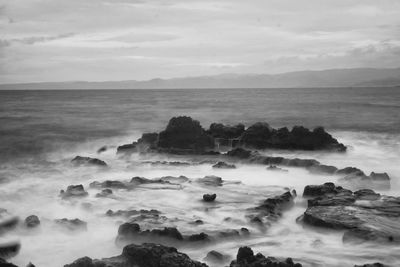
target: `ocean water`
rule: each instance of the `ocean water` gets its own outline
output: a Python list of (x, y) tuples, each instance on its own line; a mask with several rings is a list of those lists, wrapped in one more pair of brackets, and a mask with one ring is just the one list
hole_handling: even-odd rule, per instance
[[(400, 103), (400, 90), (396, 88), (316, 88), (308, 89), (124, 90), (0, 91), (0, 208), (7, 208), (9, 216), (18, 216), (22, 219), (31, 214), (37, 214), (41, 220), (40, 228), (32, 232), (21, 227), (0, 235), (0, 243), (18, 240), (22, 245), (20, 253), (9, 261), (24, 267), (29, 261), (39, 266), (50, 267), (61, 266), (83, 256), (95, 258), (109, 257), (121, 253), (121, 248), (114, 243), (118, 226), (124, 219), (104, 216), (107, 209), (159, 209), (167, 218), (162, 225), (146, 221), (143, 228), (158, 228), (173, 225), (186, 234), (234, 229), (248, 227), (253, 234), (248, 239), (222, 240), (204, 247), (184, 247), (178, 248), (195, 259), (202, 260), (209, 250), (216, 249), (233, 257), (240, 246), (249, 245), (257, 252), (272, 256), (291, 257), (307, 266), (344, 266), (379, 261), (394, 266), (400, 266), (400, 247), (379, 246), (367, 243), (351, 247), (342, 243), (342, 233), (305, 228), (294, 221), (305, 211), (306, 201), (299, 195), (294, 207), (266, 231), (261, 231), (246, 223), (246, 209), (256, 205), (265, 198), (284, 192), (286, 187), (301, 192), (306, 184), (320, 184), (327, 181), (337, 182), (338, 177), (313, 175), (302, 169), (289, 168), (287, 173), (268, 172), (265, 167), (239, 164), (236, 170), (216, 170), (205, 164), (186, 167), (153, 166), (143, 162), (154, 160), (200, 161), (205, 158), (195, 158), (135, 155), (129, 158), (116, 157), (116, 146), (134, 141), (144, 132), (162, 130), (172, 116), (187, 115), (199, 120), (206, 129), (211, 122), (234, 123), (241, 122), (248, 126), (256, 121), (265, 121), (274, 127), (301, 125), (309, 127), (323, 126), (349, 148), (347, 153), (306, 152), (302, 151), (265, 151), (266, 154), (289, 157), (314, 158), (324, 163), (339, 167), (354, 166), (366, 171), (387, 172), (391, 178), (391, 189), (382, 193), (400, 197)], [(128, 180), (133, 176), (154, 177), (185, 175), (193, 180), (208, 175), (218, 175), (228, 182), (221, 188), (209, 188), (193, 183), (180, 188), (140, 187), (132, 191), (114, 189), (114, 198), (95, 198), (99, 190), (88, 187), (89, 182), (107, 180)], [(104, 170), (71, 166), (70, 160), (77, 155), (96, 157), (106, 161), (111, 168)], [(70, 184), (83, 184), (90, 194), (87, 198), (74, 201), (61, 200), (58, 194)], [(88, 230), (81, 232), (66, 231), (55, 226), (53, 220), (64, 218), (81, 218), (88, 223)], [(211, 208), (200, 201), (202, 193), (217, 192), (217, 203)], [(194, 227), (189, 222), (201, 218), (206, 224)], [(100, 154), (95, 153), (101, 146), (107, 146), (108, 150)]]

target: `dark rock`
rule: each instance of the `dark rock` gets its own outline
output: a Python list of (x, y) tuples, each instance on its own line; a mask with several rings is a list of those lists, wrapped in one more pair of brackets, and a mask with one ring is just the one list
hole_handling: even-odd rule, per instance
[(214, 148), (214, 139), (209, 135), (205, 131), (201, 126), (199, 122), (189, 117), (183, 116), (179, 117), (175, 117), (170, 120), (165, 130), (159, 133), (158, 147), (168, 149), (176, 149), (187, 150), (193, 153), (198, 153), (199, 151), (203, 151)]
[(213, 168), (228, 169), (235, 169), (236, 167), (235, 165), (226, 163), (226, 162), (219, 161), (219, 162), (212, 166)]
[(137, 215), (146, 215), (157, 216), (161, 214), (161, 212), (157, 210), (151, 209), (153, 210), (145, 210), (141, 209), (143, 210), (120, 210), (116, 211), (108, 210), (106, 213), (107, 216), (113, 217), (118, 216), (129, 217)]
[[(315, 226), (334, 229), (347, 230), (344, 234), (343, 239), (344, 242), (356, 242), (368, 240), (371, 241), (394, 242), (400, 242), (400, 233), (398, 230), (397, 223), (400, 219), (400, 197), (383, 196), (367, 189), (359, 190), (353, 193), (349, 190), (331, 185), (329, 190), (315, 191), (318, 197), (308, 201), (308, 207), (303, 216), (303, 221), (307, 224)], [(315, 186), (310, 188), (328, 188), (323, 185), (319, 187)]]
[(67, 187), (66, 191), (62, 190), (60, 192), (60, 196), (63, 198), (80, 197), (84, 197), (88, 196), (88, 192), (85, 191), (83, 185), (81, 184), (79, 185), (71, 185)]
[(137, 143), (138, 142), (134, 142), (134, 143), (122, 145), (117, 147), (117, 154), (122, 154), (120, 153), (129, 154), (133, 153), (138, 152)]
[(121, 225), (118, 230), (117, 242), (124, 242), (132, 240), (146, 240), (150, 239), (152, 240), (156, 239), (161, 242), (170, 240), (173, 241), (182, 241), (184, 236), (179, 232), (177, 228), (171, 227), (166, 227), (162, 229), (158, 229), (146, 230), (142, 231), (137, 223), (128, 222)]
[(259, 149), (263, 149), (268, 147), (269, 143), (269, 139), (271, 138), (273, 129), (269, 126), (269, 124), (262, 122), (258, 122), (246, 129), (241, 138), (241, 144), (245, 145), (247, 147)]
[(208, 252), (206, 257), (203, 259), (207, 262), (210, 262), (216, 264), (222, 264), (228, 261), (229, 261), (230, 258), (229, 255), (226, 255), (214, 250)]
[(184, 183), (189, 181), (189, 177), (188, 179), (187, 177), (182, 175), (178, 177), (170, 176), (165, 176), (160, 178), (160, 181), (164, 183)]
[(348, 175), (350, 174), (354, 176), (365, 176), (364, 172), (361, 170), (357, 168), (353, 167), (345, 167), (347, 168), (340, 169), (336, 171), (336, 174), (340, 174), (339, 175), (343, 174)]
[(26, 217), (25, 222), (25, 226), (29, 228), (33, 228), (38, 226), (40, 225), (40, 221), (38, 217), (39, 216), (33, 215), (29, 215), (31, 216)]
[(355, 267), (384, 267), (386, 266), (380, 263), (372, 263), (372, 264), (356, 265), (353, 266)]
[(215, 200), (217, 196), (216, 194), (204, 194), (203, 197), (203, 201), (207, 202), (211, 202), (215, 201)]
[(307, 167), (305, 168), (311, 167), (317, 165), (319, 165), (319, 162), (313, 159), (303, 159), (295, 158), (287, 161), (286, 164), (287, 166), (298, 167)]
[(152, 165), (158, 165), (173, 166), (177, 167), (178, 166), (189, 166), (194, 165), (188, 162), (172, 161), (154, 161), (152, 162), (147, 162), (145, 163), (150, 163)]
[[(16, 256), (19, 253), (21, 246), (19, 242), (11, 242), (7, 243), (4, 243), (0, 244), (0, 267), (2, 263), (6, 263), (6, 261), (2, 259), (6, 259)], [(15, 265), (11, 265), (9, 266), (13, 266)], [(2, 260), (4, 261), (2, 262), (1, 259)], [(6, 266), (8, 265), (3, 265)]]
[(29, 262), (27, 266), (25, 267), (37, 267), (35, 265), (30, 262)]
[(95, 188), (107, 188), (124, 189), (128, 189), (131, 187), (127, 185), (127, 183), (116, 180), (108, 180), (101, 182), (95, 181), (89, 184), (90, 187)]
[(130, 184), (138, 185), (145, 184), (159, 183), (163, 184), (165, 183), (169, 183), (168, 181), (160, 179), (149, 179), (142, 177), (135, 176), (137, 177), (133, 177), (130, 181)]
[(97, 150), (97, 154), (99, 154), (106, 151), (107, 150), (107, 146), (103, 146)]
[(308, 170), (312, 173), (319, 174), (332, 174), (336, 173), (338, 169), (334, 166), (319, 164), (315, 164), (317, 165), (313, 165), (309, 167), (308, 166)]
[(245, 126), (242, 124), (238, 124), (234, 126), (226, 125), (224, 125), (220, 123), (212, 123), (210, 126), (209, 130), (206, 132), (215, 138), (230, 139), (238, 138), (243, 134), (245, 130)]
[(207, 267), (206, 264), (191, 260), (186, 254), (178, 252), (176, 248), (150, 243), (145, 243), (140, 245), (132, 244), (125, 246), (121, 255), (100, 260), (93, 260), (87, 257), (78, 260), (71, 264), (64, 265), (64, 267), (141, 267)]
[(54, 220), (56, 224), (57, 224), (69, 230), (87, 230), (87, 223), (77, 218), (75, 219), (70, 219), (64, 218), (62, 219), (58, 219)]
[(246, 150), (242, 148), (236, 148), (227, 152), (227, 156), (232, 157), (233, 157), (241, 159), (247, 159), (251, 157), (252, 153), (250, 150)]
[(188, 239), (188, 241), (192, 242), (205, 241), (209, 241), (210, 239), (208, 235), (202, 232), (203, 233), (198, 234), (194, 234), (189, 236)]
[(107, 188), (108, 189), (103, 189), (101, 192), (96, 194), (96, 197), (100, 198), (103, 197), (107, 197), (113, 194), (113, 191), (112, 190)]
[(206, 176), (202, 178), (197, 179), (196, 181), (199, 183), (209, 186), (222, 186), (223, 182), (222, 178), (217, 176), (211, 175), (210, 176)]
[(201, 220), (199, 219), (197, 220), (196, 220), (192, 222), (190, 222), (190, 224), (199, 225), (201, 225), (205, 223)]
[(334, 183), (328, 182), (321, 185), (308, 185), (304, 188), (303, 197), (310, 197), (323, 196), (329, 194), (336, 194), (344, 188), (340, 187), (336, 187)]
[(241, 247), (238, 251), (237, 256), (235, 260), (231, 262), (230, 267), (299, 267), (303, 266), (299, 263), (294, 263), (292, 259), (288, 258), (285, 260), (281, 261), (273, 257), (266, 257), (259, 253), (255, 256), (253, 252), (250, 247)]
[(269, 198), (262, 202), (262, 204), (258, 206), (253, 209), (256, 213), (249, 217), (252, 219), (258, 218), (261, 223), (263, 218), (265, 217), (271, 220), (275, 220), (279, 217), (281, 217), (283, 211), (289, 208), (293, 205), (293, 200), (294, 198), (290, 192), (289, 191), (277, 196), (270, 198)]
[(141, 138), (139, 138), (137, 142), (140, 147), (141, 150), (144, 151), (148, 149), (155, 149), (157, 146), (159, 135), (158, 133), (144, 133)]
[(72, 163), (77, 166), (86, 165), (90, 165), (104, 167), (108, 165), (103, 161), (99, 159), (95, 158), (86, 157), (76, 156), (75, 158), (71, 160), (71, 164)]
[(0, 259), (0, 267), (19, 267), (15, 265), (11, 263), (10, 263), (5, 260), (1, 258)]

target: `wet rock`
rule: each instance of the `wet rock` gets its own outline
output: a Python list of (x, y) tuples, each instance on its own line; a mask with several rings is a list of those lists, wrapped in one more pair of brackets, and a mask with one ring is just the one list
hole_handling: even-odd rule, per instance
[(25, 222), (25, 226), (29, 228), (33, 228), (38, 226), (40, 225), (40, 221), (38, 217), (39, 216), (33, 215), (29, 215), (31, 216), (26, 217)]
[(131, 187), (126, 183), (121, 181), (115, 180), (108, 180), (101, 182), (95, 181), (89, 184), (90, 187), (93, 188), (107, 188), (124, 189), (128, 189)]
[(13, 264), (8, 262), (2, 258), (0, 256), (0, 266), (3, 267), (19, 267)]
[(193, 234), (188, 237), (188, 241), (192, 242), (205, 241), (210, 241), (209, 235), (202, 232), (203, 233), (197, 234)]
[(60, 196), (63, 198), (82, 197), (84, 197), (88, 196), (88, 192), (85, 191), (83, 185), (81, 184), (77, 185), (69, 185), (65, 191), (63, 190), (60, 191)]
[(343, 189), (341, 186), (335, 186), (335, 184), (330, 182), (328, 182), (321, 185), (307, 185), (304, 189), (303, 193), (303, 197), (311, 197), (324, 196), (330, 194), (335, 195), (341, 192), (345, 191), (351, 193), (351, 192), (352, 191)]
[(336, 174), (342, 175), (340, 174), (348, 175), (350, 174), (354, 176), (365, 176), (364, 172), (361, 170), (357, 168), (353, 167), (345, 167), (347, 168), (340, 169), (336, 171)]
[[(19, 253), (21, 246), (19, 242), (10, 242), (8, 243), (4, 243), (0, 244), (0, 263), (4, 263), (6, 263), (6, 261), (4, 259), (7, 259), (15, 256)], [(13, 266), (15, 265), (11, 265), (9, 266)], [(1, 260), (3, 259), (3, 262)], [(6, 264), (5, 266), (7, 266)], [(1, 267), (1, 264), (0, 265)]]
[(226, 163), (226, 162), (219, 161), (219, 162), (212, 166), (213, 168), (226, 169), (235, 169), (236, 167), (235, 165)]
[(138, 239), (147, 240), (150, 238), (152, 240), (156, 239), (161, 242), (170, 240), (173, 241), (182, 241), (184, 236), (179, 232), (177, 228), (171, 227), (166, 227), (162, 229), (142, 230), (141, 229), (139, 224), (131, 222), (128, 222), (121, 225), (118, 230), (117, 243), (125, 242), (132, 240), (140, 240)]
[(137, 142), (132, 142), (134, 143), (122, 145), (117, 147), (117, 154), (130, 154), (138, 152)]
[[(334, 229), (346, 230), (343, 237), (344, 242), (378, 241), (385, 242), (400, 242), (400, 230), (397, 223), (400, 219), (400, 197), (383, 196), (368, 189), (359, 190), (354, 193), (346, 189), (336, 190), (331, 188), (338, 188), (331, 185), (329, 190), (319, 194), (318, 197), (309, 200), (308, 207), (303, 216), (304, 223), (315, 226)], [(320, 188), (324, 188), (323, 184)]]
[(190, 153), (196, 153), (210, 149), (214, 148), (214, 139), (209, 135), (206, 132), (201, 126), (199, 122), (189, 117), (183, 116), (179, 117), (173, 117), (169, 122), (165, 130), (159, 133), (158, 146), (159, 148), (170, 149), (176, 149), (189, 152)]
[(215, 201), (215, 200), (217, 196), (216, 194), (204, 194), (203, 197), (203, 201), (207, 202), (211, 202)]
[(99, 159), (95, 158), (86, 157), (76, 156), (75, 158), (71, 160), (71, 164), (72, 163), (76, 166), (88, 165), (104, 167), (108, 165), (103, 161)]
[(141, 139), (140, 137), (137, 141), (139, 147), (141, 151), (145, 151), (149, 149), (153, 149), (157, 148), (158, 138), (159, 140), (159, 134), (157, 133), (143, 133)]
[(252, 153), (252, 151), (241, 148), (236, 148), (227, 152), (227, 156), (232, 157), (238, 158), (241, 159), (247, 159), (251, 157)]
[(233, 126), (228, 125), (224, 125), (220, 123), (212, 123), (207, 131), (207, 133), (214, 137), (214, 138), (229, 139), (239, 138), (244, 132), (246, 127), (242, 124), (238, 124)]
[(56, 224), (65, 228), (72, 231), (77, 230), (87, 230), (87, 223), (77, 218), (75, 219), (70, 219), (65, 218), (61, 219), (58, 219), (54, 220)]
[(111, 189), (107, 188), (108, 189), (103, 189), (101, 192), (96, 194), (96, 197), (100, 198), (104, 197), (108, 197), (113, 194), (113, 191)]
[(370, 264), (356, 265), (353, 266), (356, 267), (383, 267), (387, 266), (382, 264), (382, 263), (374, 263)]
[(107, 146), (103, 146), (97, 150), (97, 154), (100, 154), (106, 151), (107, 151), (108, 147)]
[(223, 182), (222, 178), (217, 176), (211, 175), (210, 176), (206, 176), (202, 178), (197, 179), (196, 181), (199, 183), (209, 186), (222, 186)]
[(318, 165), (313, 165), (309, 167), (308, 166), (308, 170), (312, 173), (319, 174), (335, 174), (338, 170), (339, 169), (334, 166), (320, 164)]
[(276, 266), (283, 267), (299, 267), (303, 266), (299, 263), (294, 263), (292, 259), (288, 258), (285, 260), (279, 260), (273, 257), (266, 257), (260, 253), (254, 256), (252, 249), (248, 247), (240, 247), (237, 254), (236, 260), (231, 262), (230, 267), (278, 267)]
[(121, 255), (100, 260), (93, 260), (87, 257), (79, 259), (71, 264), (64, 265), (64, 267), (133, 267), (131, 266), (140, 267), (207, 267), (206, 264), (191, 260), (186, 254), (178, 252), (176, 248), (150, 243), (145, 243), (140, 245), (132, 244), (125, 246)]
[(249, 216), (252, 222), (258, 222), (262, 223), (262, 218), (266, 218), (269, 220), (275, 220), (281, 216), (283, 211), (293, 206), (293, 201), (294, 197), (289, 191), (274, 197), (269, 198), (262, 202), (262, 204), (250, 210), (254, 213)]
[(223, 254), (217, 251), (213, 250), (209, 252), (208, 252), (205, 258), (204, 257), (204, 261), (209, 262), (215, 264), (222, 264), (228, 261), (229, 261), (230, 257), (229, 255)]

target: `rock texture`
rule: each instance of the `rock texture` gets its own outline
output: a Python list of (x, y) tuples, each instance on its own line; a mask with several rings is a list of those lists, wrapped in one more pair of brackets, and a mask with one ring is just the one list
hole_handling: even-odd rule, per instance
[(88, 165), (104, 167), (107, 166), (106, 162), (103, 161), (99, 159), (95, 158), (86, 157), (76, 156), (75, 158), (71, 160), (71, 163), (75, 165), (76, 166)]

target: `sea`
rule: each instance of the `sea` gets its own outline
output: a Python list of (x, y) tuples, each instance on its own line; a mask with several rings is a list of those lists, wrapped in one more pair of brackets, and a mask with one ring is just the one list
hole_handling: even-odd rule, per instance
[[(177, 227), (184, 234), (219, 231), (247, 227), (253, 234), (249, 238), (220, 240), (201, 247), (183, 246), (178, 248), (194, 259), (203, 261), (209, 251), (216, 250), (228, 255), (233, 260), (239, 246), (247, 245), (267, 256), (290, 257), (306, 266), (350, 266), (378, 261), (393, 266), (400, 266), (400, 247), (379, 245), (368, 243), (353, 245), (342, 244), (342, 231), (328, 231), (306, 227), (295, 221), (306, 209), (306, 200), (301, 197), (304, 185), (319, 184), (330, 181), (338, 183), (338, 177), (312, 174), (301, 168), (287, 168), (288, 172), (270, 172), (263, 166), (237, 164), (237, 170), (217, 170), (206, 164), (183, 166), (151, 165), (148, 161), (182, 161), (191, 162), (205, 160), (178, 156), (133, 154), (130, 158), (116, 155), (117, 146), (133, 142), (145, 132), (158, 132), (165, 128), (171, 117), (185, 115), (198, 120), (205, 129), (213, 122), (228, 124), (242, 123), (247, 126), (260, 121), (269, 123), (273, 127), (302, 125), (310, 128), (322, 126), (349, 149), (346, 153), (273, 150), (262, 151), (267, 155), (316, 159), (322, 163), (338, 167), (355, 166), (366, 172), (387, 172), (391, 178), (391, 189), (379, 193), (400, 197), (400, 87), (378, 87), (374, 88), (306, 88), (244, 89), (109, 90), (30, 90), (0, 91), (0, 208), (8, 210), (0, 215), (0, 220), (10, 216), (18, 216), (22, 223), (25, 217), (36, 214), (42, 222), (38, 229), (26, 229), (22, 227), (0, 234), (0, 244), (15, 241), (22, 243), (19, 254), (8, 260), (19, 266), (26, 266), (29, 262), (42, 267), (55, 267), (70, 263), (80, 257), (102, 258), (119, 255), (123, 249), (115, 243), (118, 227), (126, 218), (111, 218), (105, 215), (106, 210), (147, 209), (158, 209), (165, 218), (163, 222), (145, 221), (141, 226), (146, 229), (161, 228), (167, 226)], [(117, 188), (111, 198), (95, 198), (98, 189), (88, 187), (92, 181), (117, 180), (126, 181), (135, 176), (155, 178), (169, 175), (176, 176), (183, 175), (193, 180), (209, 175), (221, 176), (226, 182), (221, 188), (205, 188), (194, 183), (178, 188), (166, 188), (154, 186), (144, 186), (130, 191)], [(290, 188), (298, 192), (294, 207), (283, 214), (282, 218), (263, 231), (248, 224), (245, 211), (267, 198), (281, 193)], [(58, 192), (72, 184), (82, 184), (89, 193), (87, 198), (70, 201), (61, 199)], [(77, 155), (95, 157), (107, 162), (110, 168), (75, 167), (69, 162)], [(63, 218), (78, 218), (87, 222), (87, 231), (71, 231), (56, 225), (53, 220)], [(200, 196), (205, 193), (217, 193), (217, 202), (212, 208), (204, 206)], [(204, 224), (195, 227), (190, 223), (198, 219), (204, 220)], [(97, 152), (100, 147), (107, 147), (103, 153)]]

